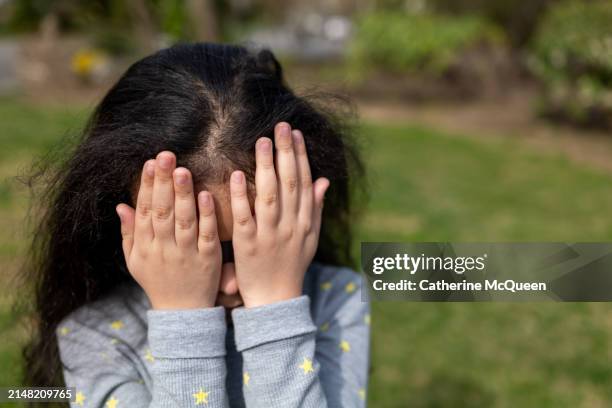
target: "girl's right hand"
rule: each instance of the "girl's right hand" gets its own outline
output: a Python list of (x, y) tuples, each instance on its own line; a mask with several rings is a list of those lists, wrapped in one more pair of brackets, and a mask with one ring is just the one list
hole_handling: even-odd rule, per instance
[(221, 270), (221, 251), (213, 199), (208, 191), (198, 193), (199, 223), (197, 218), (191, 173), (185, 168), (176, 168), (175, 154), (164, 150), (154, 159), (148, 160), (144, 165), (135, 210), (123, 202), (115, 208), (121, 220), (122, 245), (127, 266), (130, 272), (146, 293), (154, 309), (185, 309), (213, 307), (218, 293)]

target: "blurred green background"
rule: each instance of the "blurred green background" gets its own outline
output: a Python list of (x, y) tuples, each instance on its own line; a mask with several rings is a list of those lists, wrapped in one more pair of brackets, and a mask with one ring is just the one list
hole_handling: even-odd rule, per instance
[[(370, 200), (358, 227), (358, 241), (608, 241), (612, 239), (612, 57), (612, 1), (494, 0), (368, 0), (305, 1), (107, 0), (82, 1), (0, 0), (0, 375), (0, 386), (20, 385), (20, 347), (26, 337), (26, 317), (14, 317), (10, 306), (18, 295), (15, 277), (21, 260), (26, 259), (28, 190), (17, 180), (35, 158), (80, 129), (92, 108), (125, 67), (145, 54), (178, 41), (250, 41), (269, 46), (282, 60), (290, 82), (298, 92), (315, 88), (348, 94), (360, 112), (359, 135), (368, 169)], [(388, 302), (372, 305), (372, 369), (367, 401), (373, 407), (612, 407), (612, 308), (604, 303), (450, 304)]]

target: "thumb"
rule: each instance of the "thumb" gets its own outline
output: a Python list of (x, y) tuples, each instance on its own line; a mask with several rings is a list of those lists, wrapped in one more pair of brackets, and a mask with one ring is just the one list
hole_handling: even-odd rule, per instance
[(319, 213), (322, 211), (324, 199), (325, 194), (330, 185), (330, 180), (324, 177), (321, 177), (316, 180), (313, 186), (314, 194), (314, 199), (315, 205), (313, 211)]
[(131, 253), (134, 241), (134, 235), (135, 213), (134, 209), (126, 204), (122, 203), (116, 206), (116, 211), (120, 219), (121, 224), (122, 246), (126, 262), (129, 257)]

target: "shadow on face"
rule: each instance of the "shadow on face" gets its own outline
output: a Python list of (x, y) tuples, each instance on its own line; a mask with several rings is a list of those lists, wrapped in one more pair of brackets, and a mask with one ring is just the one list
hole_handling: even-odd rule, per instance
[[(232, 239), (233, 221), (229, 191), (229, 186), (226, 184), (216, 184), (207, 186), (197, 186), (194, 190), (198, 192), (204, 189), (208, 190), (212, 194), (214, 202), (217, 221), (217, 225), (220, 241), (228, 241)], [(243, 304), (238, 288), (235, 271), (235, 266), (233, 262), (227, 262), (222, 265), (221, 277), (218, 295), (216, 301), (216, 305), (220, 305), (229, 309), (240, 306)], [(253, 203), (251, 199), (251, 208), (253, 208)]]

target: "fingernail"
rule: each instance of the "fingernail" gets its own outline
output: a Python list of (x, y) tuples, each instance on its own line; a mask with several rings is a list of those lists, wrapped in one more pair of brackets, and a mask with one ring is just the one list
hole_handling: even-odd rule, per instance
[(232, 174), (232, 180), (234, 183), (241, 184), (243, 181), (243, 173), (239, 171), (237, 171)]
[(200, 204), (203, 206), (208, 206), (210, 202), (210, 197), (208, 193), (202, 193), (199, 195), (200, 199)]
[(280, 136), (285, 137), (290, 137), (290, 128), (288, 124), (284, 123), (281, 123), (283, 124), (279, 125), (280, 129)]
[(154, 161), (150, 161), (146, 163), (145, 167), (145, 171), (148, 177), (154, 177), (155, 171), (155, 163)]
[(182, 172), (179, 172), (175, 174), (175, 176), (177, 184), (183, 185), (187, 183), (187, 178), (188, 180), (187, 174), (186, 174)]
[(271, 150), (271, 142), (269, 139), (265, 138), (262, 139), (261, 138), (258, 144), (258, 148), (263, 152), (267, 152)]
[(168, 155), (161, 155), (158, 159), (158, 161), (160, 165), (161, 168), (165, 169), (169, 169), (171, 165), (172, 160), (170, 156)]
[(300, 131), (298, 130), (293, 130), (292, 133), (294, 143), (298, 144), (300, 143), (302, 139), (302, 135)]

